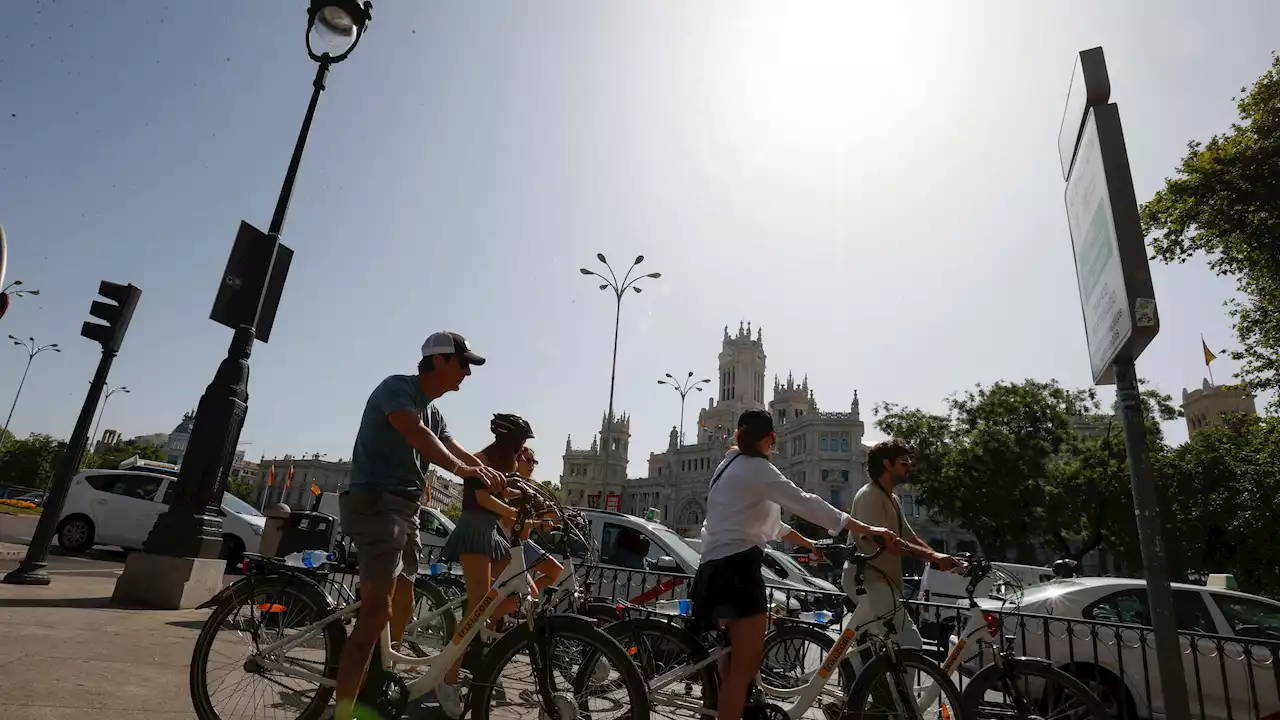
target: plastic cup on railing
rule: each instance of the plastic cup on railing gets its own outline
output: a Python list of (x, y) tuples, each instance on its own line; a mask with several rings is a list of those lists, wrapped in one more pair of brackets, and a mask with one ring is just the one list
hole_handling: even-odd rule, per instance
[(830, 621), (831, 616), (829, 612), (825, 610), (819, 610), (814, 613), (814, 618), (815, 622), (824, 624)]
[(436, 576), (442, 574), (446, 571), (444, 564), (440, 563), (432, 563), (429, 567), (429, 574), (432, 576)]
[(678, 613), (683, 616), (687, 616), (691, 614), (692, 601), (686, 598), (677, 600), (677, 605)]

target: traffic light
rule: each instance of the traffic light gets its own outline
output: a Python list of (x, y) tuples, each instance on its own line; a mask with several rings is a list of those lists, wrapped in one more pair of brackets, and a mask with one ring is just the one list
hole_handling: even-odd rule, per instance
[(100, 343), (105, 351), (118, 352), (141, 294), (140, 289), (132, 285), (123, 285), (101, 280), (98, 294), (114, 303), (94, 301), (91, 306), (90, 315), (103, 321), (107, 325), (91, 322), (83, 323), (81, 331), (82, 336)]

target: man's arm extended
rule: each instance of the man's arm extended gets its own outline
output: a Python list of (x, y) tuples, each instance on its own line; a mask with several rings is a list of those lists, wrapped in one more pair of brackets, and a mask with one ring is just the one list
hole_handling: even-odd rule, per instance
[(463, 478), (470, 477), (479, 479), (487, 486), (500, 485), (503, 479), (500, 473), (479, 463), (474, 456), (468, 453), (450, 439), (449, 443), (461, 453), (453, 452), (427, 427), (423, 424), (417, 412), (405, 409), (389, 413), (387, 417), (392, 426), (425, 458), (433, 464)]

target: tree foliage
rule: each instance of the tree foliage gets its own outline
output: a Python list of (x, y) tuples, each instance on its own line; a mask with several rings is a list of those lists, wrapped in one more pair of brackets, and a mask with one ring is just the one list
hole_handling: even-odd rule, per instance
[(0, 484), (46, 489), (50, 486), (57, 461), (65, 449), (65, 443), (48, 435), (40, 434), (33, 434), (25, 440), (13, 440), (0, 448)]
[(455, 522), (460, 518), (462, 511), (460, 503), (452, 503), (441, 510), (442, 514)]
[[(1052, 550), (1060, 556), (1077, 560), (1105, 543), (1131, 568), (1141, 565), (1127, 461), (1118, 407), (1101, 414), (1093, 389), (1065, 389), (1057, 383), (1029, 380), (1019, 383), (996, 383), (949, 398), (943, 415), (883, 403), (875, 409), (879, 429), (910, 444), (916, 452), (916, 469), (912, 480), (921, 502), (935, 518), (957, 524), (973, 534), (989, 557), (1019, 556), (1037, 545)], [(1154, 457), (1165, 451), (1160, 423), (1178, 416), (1169, 396), (1150, 389), (1142, 391), (1149, 453)]]
[(165, 457), (163, 449), (151, 444), (126, 441), (105, 448), (101, 454), (88, 454), (82, 466), (87, 469), (116, 469), (124, 461), (136, 455), (142, 460), (157, 461), (164, 461)]
[[(1183, 262), (1197, 252), (1204, 253), (1216, 273), (1234, 277), (1243, 297), (1229, 301), (1240, 348), (1230, 356), (1243, 362), (1241, 378), (1255, 391), (1280, 389), (1280, 241), (1280, 136), (1280, 58), (1273, 54), (1272, 65), (1251, 88), (1242, 88), (1237, 107), (1240, 119), (1227, 132), (1212, 137), (1207, 143), (1192, 141), (1174, 177), (1139, 210), (1145, 234), (1151, 237), (1153, 256), (1167, 263)], [(1275, 396), (1273, 407), (1280, 406), (1280, 395)]]
[(1171, 523), (1177, 527), (1176, 543), (1170, 554), (1175, 574), (1229, 572), (1235, 576), (1242, 590), (1280, 598), (1280, 548), (1269, 531), (1280, 514), (1280, 418), (1262, 418), (1237, 415), (1228, 417), (1221, 426), (1201, 429), (1186, 443), (1163, 454), (1157, 465), (1157, 475)]

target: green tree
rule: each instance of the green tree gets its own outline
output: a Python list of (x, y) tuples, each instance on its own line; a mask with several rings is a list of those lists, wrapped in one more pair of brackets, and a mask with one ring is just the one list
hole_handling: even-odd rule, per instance
[[(1212, 137), (1207, 143), (1192, 141), (1175, 175), (1139, 211), (1155, 257), (1167, 263), (1182, 262), (1198, 252), (1205, 253), (1211, 268), (1219, 274), (1234, 277), (1242, 297), (1228, 301), (1241, 348), (1230, 355), (1243, 363), (1240, 377), (1255, 391), (1280, 389), (1280, 241), (1280, 192), (1276, 192), (1280, 171), (1280, 57), (1273, 55), (1271, 66), (1251, 88), (1241, 88), (1242, 98), (1236, 99), (1239, 119), (1227, 132)], [(1280, 394), (1275, 395), (1271, 406), (1280, 408)]]
[(40, 434), (33, 434), (25, 440), (13, 440), (0, 449), (0, 484), (15, 485), (44, 489), (50, 486), (57, 460), (65, 448), (65, 443), (48, 435)]
[(944, 416), (892, 406), (877, 406), (877, 427), (914, 446), (919, 466), (912, 482), (919, 488), (919, 501), (940, 519), (958, 523), (973, 533), (988, 557), (1006, 557), (1010, 551), (1023, 551), (1046, 534), (1044, 507), (1049, 469), (1072, 434), (1071, 420), (1094, 409), (1096, 403), (1091, 391), (1063, 389), (1058, 383), (1027, 380), (1020, 383), (996, 382), (948, 399), (948, 414)]
[(462, 511), (461, 505), (458, 503), (452, 503), (441, 510), (441, 513), (445, 516), (456, 522), (460, 518)]
[(107, 447), (102, 454), (87, 454), (82, 467), (89, 469), (116, 469), (124, 461), (137, 455), (141, 460), (162, 461), (166, 458), (163, 449), (151, 444), (127, 441)]
[(1170, 554), (1174, 573), (1228, 572), (1236, 576), (1242, 590), (1280, 598), (1280, 548), (1266, 533), (1280, 515), (1280, 419), (1231, 416), (1220, 426), (1201, 429), (1186, 443), (1162, 455), (1156, 463), (1161, 493), (1178, 539)]
[(556, 501), (561, 502), (561, 489), (559, 485), (547, 480), (543, 480), (541, 481), (536, 481), (539, 488)]
[(236, 477), (228, 477), (228, 482), (227, 491), (242, 500), (252, 505), (255, 487), (253, 482)]

